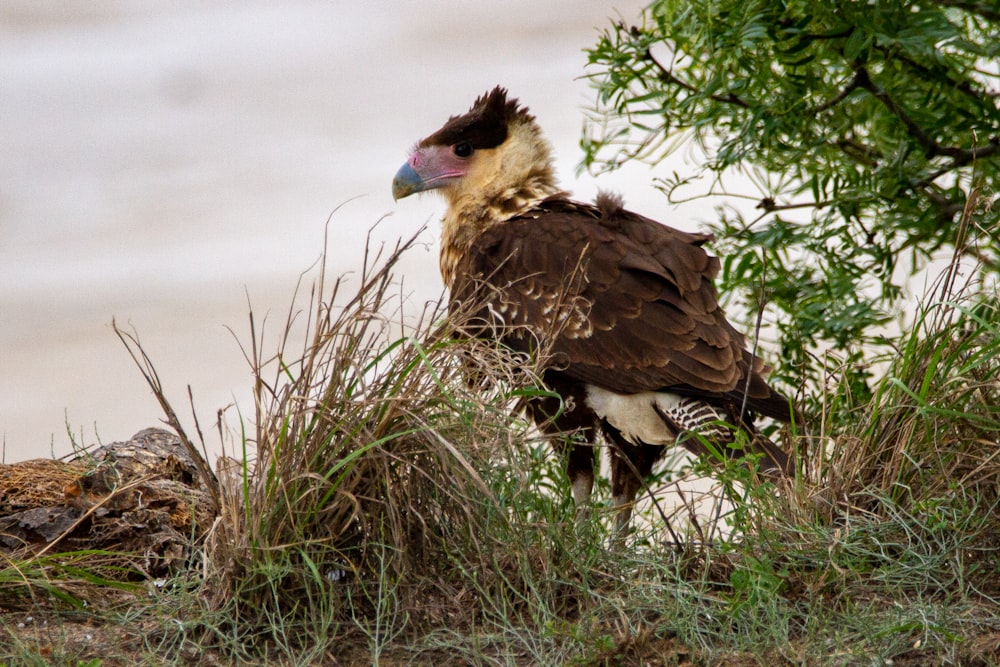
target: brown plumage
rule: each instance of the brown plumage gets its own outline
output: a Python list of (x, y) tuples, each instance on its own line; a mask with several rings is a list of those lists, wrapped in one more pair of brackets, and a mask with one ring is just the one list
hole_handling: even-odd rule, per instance
[(754, 413), (788, 422), (792, 411), (788, 400), (770, 388), (762, 376), (763, 365), (747, 351), (744, 337), (724, 318), (713, 283), (721, 265), (701, 247), (711, 237), (679, 231), (624, 209), (619, 198), (602, 194), (594, 205), (575, 202), (556, 187), (549, 147), (532, 116), (499, 87), (478, 99), (467, 114), (450, 118), (442, 128), (419, 143), (393, 180), (394, 197), (437, 188), (449, 202), (443, 223), (441, 270), (454, 302), (482, 304), (480, 336), (499, 335), (510, 348), (530, 352), (542, 345), (550, 356), (544, 380), (562, 399), (540, 400), (530, 407), (536, 422), (549, 431), (581, 430), (588, 443), (570, 446), (568, 469), (576, 501), (586, 503), (593, 485), (594, 443), (599, 430), (612, 442), (612, 491), (622, 525), (627, 522), (637, 490), (667, 446), (679, 444), (697, 454), (706, 454), (705, 439), (724, 452), (734, 436), (722, 421), (749, 432), (763, 472), (774, 474), (789, 470), (788, 456), (752, 428)]

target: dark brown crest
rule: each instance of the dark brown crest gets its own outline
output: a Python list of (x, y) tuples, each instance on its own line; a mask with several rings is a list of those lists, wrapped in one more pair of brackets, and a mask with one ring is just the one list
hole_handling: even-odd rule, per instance
[(507, 137), (509, 123), (517, 117), (532, 119), (525, 108), (520, 108), (517, 99), (507, 100), (507, 90), (497, 85), (493, 90), (478, 98), (466, 114), (451, 117), (441, 129), (420, 142), (420, 146), (444, 145), (449, 146), (468, 141), (474, 149), (484, 149), (493, 148), (503, 143)]

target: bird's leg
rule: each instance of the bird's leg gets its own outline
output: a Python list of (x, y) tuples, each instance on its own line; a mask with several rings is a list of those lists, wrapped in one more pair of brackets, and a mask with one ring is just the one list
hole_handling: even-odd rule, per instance
[(612, 498), (617, 514), (615, 543), (618, 548), (623, 547), (625, 538), (628, 532), (636, 496), (643, 485), (645, 478), (651, 474), (654, 463), (662, 453), (663, 447), (642, 443), (637, 445), (624, 439), (618, 431), (606, 430), (616, 446), (611, 448), (611, 476)]
[(631, 461), (619, 450), (619, 449), (613, 448), (611, 456), (611, 475), (612, 499), (616, 514), (615, 521), (615, 542), (617, 547), (624, 547), (624, 540), (628, 533), (635, 500), (642, 483)]
[(547, 372), (545, 382), (559, 392), (560, 397), (546, 397), (537, 399), (528, 404), (528, 411), (540, 429), (552, 437), (551, 443), (558, 456), (566, 456), (566, 468), (576, 509), (576, 524), (584, 524), (589, 514), (591, 496), (594, 483), (595, 444), (598, 434), (592, 415), (576, 407), (582, 405), (583, 398), (572, 393), (573, 389), (556, 375)]
[(576, 508), (576, 520), (578, 524), (585, 523), (589, 516), (591, 496), (594, 482), (594, 463), (595, 455), (593, 447), (588, 443), (572, 445), (567, 462), (567, 473), (570, 480), (572, 493)]

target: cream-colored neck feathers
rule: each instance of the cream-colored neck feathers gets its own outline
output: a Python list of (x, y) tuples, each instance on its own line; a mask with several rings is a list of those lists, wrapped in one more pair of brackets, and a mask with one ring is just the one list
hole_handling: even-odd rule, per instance
[(461, 180), (441, 190), (448, 201), (448, 209), (443, 221), (441, 244), (440, 269), (445, 283), (450, 289), (454, 281), (456, 266), (478, 236), (490, 227), (504, 222), (532, 208), (545, 198), (559, 193), (551, 163), (551, 148), (532, 119), (525, 119), (520, 122), (512, 123), (506, 141), (496, 148), (479, 150), (470, 158), (468, 171)]

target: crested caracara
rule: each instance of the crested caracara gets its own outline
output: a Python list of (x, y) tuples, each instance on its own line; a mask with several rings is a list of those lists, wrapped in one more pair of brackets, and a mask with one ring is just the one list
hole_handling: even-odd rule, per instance
[(701, 247), (711, 236), (682, 232), (626, 210), (618, 198), (602, 194), (593, 205), (573, 201), (555, 185), (550, 146), (530, 113), (499, 86), (477, 100), (466, 114), (451, 117), (440, 129), (419, 142), (392, 181), (395, 200), (417, 192), (437, 189), (448, 202), (441, 239), (440, 269), (453, 303), (480, 306), (481, 335), (498, 335), (509, 348), (530, 353), (542, 345), (549, 355), (543, 380), (561, 399), (540, 399), (529, 408), (536, 422), (549, 432), (579, 431), (586, 438), (566, 445), (573, 496), (580, 507), (589, 501), (594, 479), (594, 442), (601, 431), (611, 443), (612, 491), (620, 528), (626, 526), (637, 491), (666, 447), (678, 444), (701, 456), (712, 449), (736, 456), (733, 425), (745, 432), (762, 471), (773, 475), (788, 471), (788, 456), (752, 428), (755, 413), (788, 422), (793, 411), (788, 400), (770, 387), (762, 376), (762, 364), (747, 351), (744, 338), (724, 317), (712, 282), (721, 265)]

